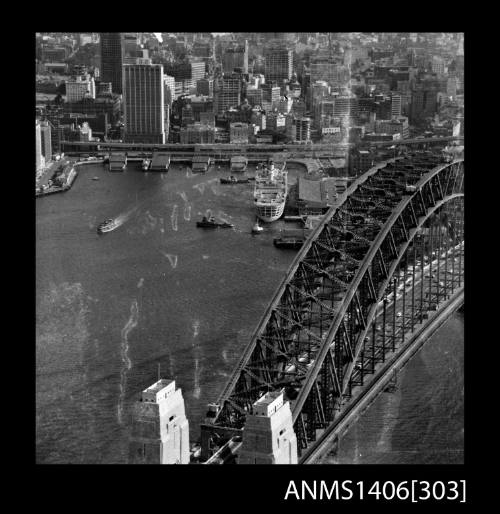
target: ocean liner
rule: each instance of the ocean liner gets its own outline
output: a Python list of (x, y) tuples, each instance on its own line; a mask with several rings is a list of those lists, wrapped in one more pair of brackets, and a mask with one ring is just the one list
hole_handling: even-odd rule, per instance
[(283, 215), (287, 194), (287, 171), (284, 171), (285, 162), (280, 169), (276, 168), (271, 159), (266, 165), (257, 170), (255, 180), (254, 198), (258, 217), (264, 222), (272, 222), (277, 220)]

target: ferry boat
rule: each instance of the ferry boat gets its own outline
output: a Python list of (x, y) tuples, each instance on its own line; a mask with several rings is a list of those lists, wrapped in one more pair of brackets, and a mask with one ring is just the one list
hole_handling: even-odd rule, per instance
[(108, 219), (101, 223), (100, 223), (97, 229), (98, 234), (102, 234), (113, 230), (118, 227), (118, 224), (116, 220), (110, 219)]
[(143, 171), (147, 171), (149, 169), (151, 161), (148, 159), (144, 159), (142, 162), (142, 169)]
[(234, 225), (230, 223), (224, 222), (216, 222), (214, 217), (212, 215), (209, 219), (205, 216), (203, 216), (202, 220), (197, 222), (197, 227), (202, 228), (230, 228), (234, 227)]
[(265, 222), (272, 222), (277, 220), (283, 215), (287, 194), (287, 171), (284, 170), (286, 164), (284, 162), (281, 169), (276, 168), (272, 160), (268, 161), (267, 166), (262, 167), (256, 172), (255, 181), (254, 197), (258, 218)]
[(264, 230), (262, 226), (260, 226), (258, 220), (256, 220), (256, 222), (252, 228), (252, 232), (253, 234), (257, 234), (263, 231)]

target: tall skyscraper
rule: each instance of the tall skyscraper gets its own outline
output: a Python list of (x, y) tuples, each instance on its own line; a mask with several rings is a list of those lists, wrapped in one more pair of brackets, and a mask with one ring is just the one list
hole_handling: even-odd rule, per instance
[(223, 55), (222, 63), (223, 67), (223, 72), (231, 73), (237, 68), (241, 69), (244, 74), (248, 73), (248, 42), (245, 40), (244, 44), (231, 47), (226, 49)]
[(139, 142), (165, 144), (165, 86), (163, 66), (159, 64), (123, 65), (124, 87), (123, 91), (124, 99), (125, 129), (125, 137), (127, 142)]
[(44, 159), (42, 154), (41, 131), (40, 121), (36, 119), (36, 169), (37, 171), (43, 167), (44, 163)]
[(241, 97), (240, 95), (241, 91), (241, 78), (237, 75), (225, 75), (224, 77), (217, 80), (214, 89), (214, 107), (215, 113), (219, 115), (222, 114), (231, 107), (239, 106)]
[(272, 45), (266, 49), (264, 53), (265, 59), (265, 74), (266, 82), (275, 81), (281, 84), (283, 81), (291, 79), (293, 70), (293, 53), (286, 45), (279, 44), (275, 45)]
[(46, 163), (52, 160), (52, 154), (51, 133), (51, 129), (49, 121), (42, 121), (40, 126), (41, 138), (41, 151)]
[(124, 53), (121, 33), (100, 33), (101, 57), (101, 82), (111, 82), (113, 93), (122, 94), (122, 69)]

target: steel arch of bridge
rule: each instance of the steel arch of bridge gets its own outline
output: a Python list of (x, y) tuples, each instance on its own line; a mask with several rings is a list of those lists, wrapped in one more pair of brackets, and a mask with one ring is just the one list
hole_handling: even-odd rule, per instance
[[(439, 220), (444, 216), (450, 229), (445, 229), (447, 253), (450, 241), (461, 244), (463, 239), (463, 185), (464, 161), (444, 162), (432, 152), (422, 152), (383, 162), (370, 170), (352, 184), (312, 233), (295, 259), (262, 319), (218, 401), (220, 409), (212, 421), (213, 429), (242, 429), (247, 411), (251, 412), (252, 405), (265, 391), (285, 388), (285, 394), (291, 402), (294, 425), (300, 452), (306, 451), (316, 438), (316, 431), (327, 428), (342, 407), (344, 399), (350, 396), (353, 385), (362, 384), (366, 366), (374, 369), (376, 359), (385, 359), (385, 317), (388, 298), (398, 299), (395, 282), (393, 292), (389, 293), (396, 271), (404, 266), (405, 281), (409, 247), (416, 256), (417, 245), (421, 243), (421, 281), (423, 294), (425, 256), (429, 253), (432, 266), (433, 234), (439, 233), (438, 259), (442, 251), (443, 232)], [(381, 352), (375, 353), (375, 320), (382, 303), (384, 320), (384, 346)], [(372, 353), (371, 362), (365, 356), (366, 335), (372, 328)], [(396, 322), (387, 342), (394, 350), (397, 333)], [(402, 329), (403, 338), (407, 323), (403, 314)], [(421, 323), (423, 318), (422, 302), (419, 312)], [(416, 261), (414, 256), (413, 273), (415, 278)], [(413, 299), (411, 316), (415, 316)], [(412, 328), (417, 320), (410, 319)], [(397, 307), (393, 305), (394, 320)], [(435, 230), (437, 218), (439, 227)]]

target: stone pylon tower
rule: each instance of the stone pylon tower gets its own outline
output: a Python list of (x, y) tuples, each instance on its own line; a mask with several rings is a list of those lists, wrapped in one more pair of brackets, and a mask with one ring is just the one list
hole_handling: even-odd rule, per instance
[(243, 442), (238, 455), (238, 464), (297, 464), (298, 460), (296, 437), (293, 428), (292, 415), (289, 402), (284, 400), (282, 391), (276, 391), (267, 393), (253, 404), (253, 414), (247, 415), (243, 435)]
[(129, 464), (188, 464), (190, 459), (189, 438), (189, 427), (185, 412), (184, 402), (181, 389), (176, 389), (174, 380), (161, 379), (142, 392), (141, 399), (135, 403), (134, 408), (132, 432), (129, 450)]

